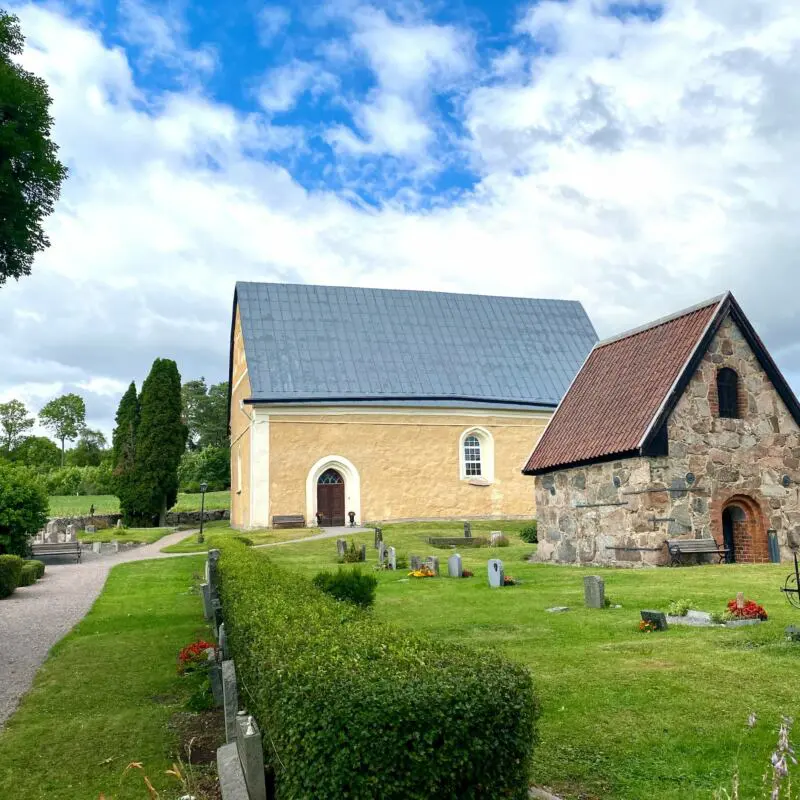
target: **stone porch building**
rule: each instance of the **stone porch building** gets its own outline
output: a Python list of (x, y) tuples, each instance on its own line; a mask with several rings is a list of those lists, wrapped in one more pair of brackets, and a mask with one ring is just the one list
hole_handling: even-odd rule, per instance
[(789, 532), (800, 526), (800, 405), (732, 294), (727, 295), (596, 345), (530, 457), (524, 473), (534, 476), (539, 533), (538, 560), (555, 562), (615, 565), (669, 564), (666, 539), (711, 537), (731, 548), (730, 562), (769, 562), (768, 535), (775, 532), (783, 560), (790, 557)]

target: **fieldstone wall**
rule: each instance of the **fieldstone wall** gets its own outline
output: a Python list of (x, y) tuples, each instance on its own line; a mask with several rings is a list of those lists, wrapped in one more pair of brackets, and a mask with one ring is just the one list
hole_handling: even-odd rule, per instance
[[(737, 561), (768, 561), (767, 529), (776, 530), (783, 559), (792, 558), (787, 539), (788, 532), (800, 527), (800, 430), (735, 324), (729, 319), (725, 321), (668, 421), (669, 457), (635, 458), (560, 471), (537, 477), (535, 490), (540, 533), (537, 560), (571, 563), (630, 565), (663, 564), (669, 562), (664, 540), (683, 537), (713, 537), (722, 544), (722, 512), (729, 504), (737, 507), (734, 533)], [(739, 376), (739, 419), (720, 419), (715, 376), (721, 367), (732, 367)], [(694, 482), (686, 481), (689, 472), (695, 476)]]

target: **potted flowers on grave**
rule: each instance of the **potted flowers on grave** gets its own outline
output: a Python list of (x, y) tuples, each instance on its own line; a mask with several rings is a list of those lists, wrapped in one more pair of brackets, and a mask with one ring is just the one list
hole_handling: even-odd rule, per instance
[(435, 577), (435, 572), (427, 565), (422, 565), (418, 568), (408, 573), (409, 577), (422, 578)]
[(207, 667), (209, 659), (209, 651), (214, 651), (214, 645), (203, 640), (199, 640), (184, 647), (180, 652), (178, 658), (178, 673), (181, 675), (188, 673), (194, 672)]
[(755, 620), (766, 621), (768, 617), (767, 613), (763, 607), (754, 601), (740, 598), (736, 598), (727, 602), (727, 609), (734, 619), (741, 620)]
[(463, 569), (461, 577), (464, 578), (469, 578), (474, 576), (474, 574), (471, 570)]
[(503, 585), (506, 586), (513, 586), (517, 584), (517, 581), (511, 576), (505, 575), (503, 579)]

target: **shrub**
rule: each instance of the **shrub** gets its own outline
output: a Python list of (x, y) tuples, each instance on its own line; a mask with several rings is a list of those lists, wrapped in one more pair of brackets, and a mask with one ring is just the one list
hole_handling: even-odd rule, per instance
[(508, 547), (510, 544), (509, 538), (502, 534), (496, 537), (493, 542), (491, 542), (492, 546), (497, 547)]
[(20, 584), (21, 573), (25, 561), (17, 555), (0, 555), (0, 598), (4, 598), (10, 596)]
[(21, 587), (33, 585), (37, 579), (37, 568), (29, 562), (25, 562), (22, 567), (19, 580), (18, 586)]
[(44, 562), (37, 560), (31, 560), (26, 562), (27, 564), (35, 567), (37, 580), (43, 577), (45, 573), (45, 566)]
[(324, 571), (317, 574), (312, 581), (314, 585), (322, 591), (341, 601), (347, 601), (363, 607), (368, 607), (374, 605), (375, 593), (378, 582), (374, 576), (364, 574), (358, 569), (344, 570), (340, 568), (337, 572)]
[(48, 497), (36, 474), (27, 468), (0, 464), (0, 553), (8, 553), (24, 556), (28, 556), (30, 537), (47, 524)]
[(351, 541), (349, 548), (346, 549), (344, 555), (339, 560), (340, 563), (357, 563), (361, 562), (361, 557), (360, 548), (356, 548), (355, 542)]
[(688, 612), (692, 607), (693, 601), (689, 599), (680, 599), (670, 603), (667, 610), (668, 615), (681, 617), (686, 616)]
[(520, 536), (522, 540), (528, 543), (538, 543), (538, 538), (537, 521), (532, 522), (520, 531)]
[(525, 668), (489, 652), (481, 653), (450, 642), (442, 642), (382, 623), (358, 607), (327, 597), (302, 576), (277, 568), (264, 554), (232, 541), (224, 544), (219, 564), (220, 588), (228, 639), (252, 711), (270, 744), (265, 753), (276, 775), (277, 797), (424, 798), (527, 798), (530, 760), (534, 743), (535, 702), (531, 677)]

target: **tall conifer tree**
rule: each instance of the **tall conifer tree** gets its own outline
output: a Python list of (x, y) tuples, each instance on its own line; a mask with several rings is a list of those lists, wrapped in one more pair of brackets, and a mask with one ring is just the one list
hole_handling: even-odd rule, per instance
[(142, 510), (136, 508), (136, 441), (140, 414), (139, 403), (135, 383), (132, 382), (120, 401), (115, 420), (116, 426), (113, 433), (112, 446), (112, 464), (115, 492), (120, 502), (120, 510), (126, 523), (141, 521)]
[(136, 495), (135, 504), (151, 517), (158, 516), (159, 525), (164, 525), (167, 510), (176, 502), (178, 490), (178, 466), (186, 445), (187, 428), (182, 419), (181, 386), (180, 376), (175, 361), (167, 359), (156, 359), (147, 378), (144, 382), (140, 396), (140, 419), (136, 437)]

